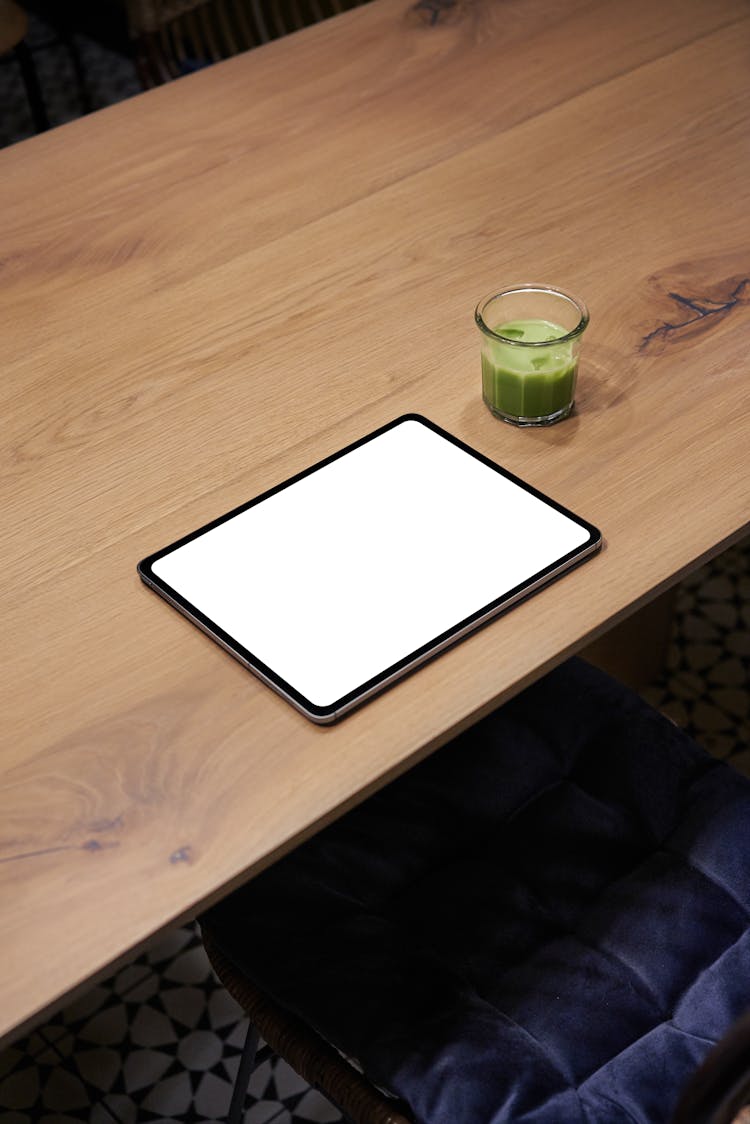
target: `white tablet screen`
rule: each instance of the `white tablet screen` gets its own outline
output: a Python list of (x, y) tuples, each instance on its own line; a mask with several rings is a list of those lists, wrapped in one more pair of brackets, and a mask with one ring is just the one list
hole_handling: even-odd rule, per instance
[(507, 594), (592, 541), (592, 528), (521, 485), (422, 419), (408, 416), (201, 532), (154, 557), (149, 572), (313, 706), (327, 710)]

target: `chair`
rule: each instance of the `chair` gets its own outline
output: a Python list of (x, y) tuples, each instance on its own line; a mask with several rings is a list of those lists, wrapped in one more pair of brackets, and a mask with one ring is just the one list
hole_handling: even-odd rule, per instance
[(35, 131), (39, 134), (51, 127), (34, 61), (34, 53), (62, 44), (66, 49), (72, 68), (82, 112), (89, 113), (93, 109), (82, 60), (72, 33), (66, 21), (64, 12), (50, 14), (47, 18), (54, 31), (53, 37), (32, 47), (27, 43), (28, 18), (25, 10), (12, 0), (0, 0), (0, 60), (4, 62), (14, 59), (18, 64), (25, 89)]
[(357, 5), (363, 0), (126, 0), (135, 61), (142, 84), (147, 89), (269, 41)]
[(50, 128), (49, 122), (31, 51), (26, 41), (28, 21), (25, 11), (12, 0), (0, 0), (0, 57), (13, 55), (19, 66), (36, 132), (41, 132)]
[(206, 948), (219, 976), (254, 1021), (233, 1099), (232, 1120), (239, 1120), (259, 1030), (272, 1048), (359, 1124), (689, 1124), (728, 1124), (750, 1097), (750, 1029), (743, 1019), (750, 1003), (750, 781), (708, 755), (631, 691), (581, 661), (572, 659), (213, 908), (201, 919)]
[[(270, 1055), (281, 1057), (309, 1084), (321, 1090), (354, 1124), (413, 1124), (413, 1118), (404, 1114), (398, 1101), (372, 1086), (359, 1071), (305, 1023), (275, 1003), (228, 960), (212, 942), (209, 933), (203, 932), (204, 947), (217, 977), (249, 1018), (249, 1028), (236, 1080), (227, 1124), (239, 1124), (244, 1118), (244, 1102), (252, 1071)], [(266, 1044), (264, 1048), (258, 1049), (261, 1036)]]

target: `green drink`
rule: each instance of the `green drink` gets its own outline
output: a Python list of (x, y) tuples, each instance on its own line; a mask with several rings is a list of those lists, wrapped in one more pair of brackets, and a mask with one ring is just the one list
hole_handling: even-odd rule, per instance
[(546, 285), (522, 284), (493, 293), (479, 302), (475, 310), (475, 323), (481, 334), (481, 361), (483, 400), (494, 415), (509, 423), (524, 426), (549, 425), (566, 418), (573, 410), (581, 338), (589, 322), (588, 310), (582, 301), (560, 290)]
[(492, 338), (484, 337), (481, 356), (483, 399), (495, 416), (515, 422), (539, 423), (557, 421), (568, 415), (573, 405), (578, 364), (577, 351), (569, 337), (569, 329), (544, 319), (520, 319), (502, 323), (491, 328)]

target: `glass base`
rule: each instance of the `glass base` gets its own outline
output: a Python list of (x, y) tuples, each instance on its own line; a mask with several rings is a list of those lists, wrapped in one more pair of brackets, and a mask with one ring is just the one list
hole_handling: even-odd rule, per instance
[(529, 426), (546, 426), (554, 424), (566, 418), (572, 413), (574, 406), (574, 401), (552, 414), (536, 417), (515, 416), (505, 413), (494, 406), (484, 398), (485, 403), (493, 415), (506, 423), (522, 427)]

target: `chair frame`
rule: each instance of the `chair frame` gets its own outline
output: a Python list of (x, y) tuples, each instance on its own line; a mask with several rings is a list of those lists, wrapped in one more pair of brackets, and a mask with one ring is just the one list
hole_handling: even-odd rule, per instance
[(77, 92), (83, 114), (89, 114), (93, 108), (82, 59), (73, 35), (63, 16), (57, 17), (45, 17), (54, 34), (53, 38), (31, 45), (27, 42), (28, 24), (28, 14), (12, 0), (5, 3), (0, 2), (0, 15), (17, 18), (17, 32), (22, 36), (0, 53), (0, 63), (17, 62), (25, 89), (35, 132), (40, 133), (50, 129), (51, 125), (34, 60), (35, 54), (60, 44), (65, 47), (72, 65)]
[(747, 1118), (747, 1107), (750, 1103), (750, 1010), (731, 1028), (720, 1042), (713, 1048), (685, 1087), (670, 1124), (736, 1124)]
[(141, 83), (146, 90), (186, 74), (185, 64), (190, 61), (190, 49), (200, 48), (200, 57), (205, 64), (212, 64), (328, 18), (365, 0), (126, 0), (126, 4), (134, 59)]
[(212, 64), (268, 41), (270, 38), (258, 0), (127, 0), (127, 9), (134, 59), (141, 83), (145, 89), (171, 81), (185, 73), (183, 67), (190, 54), (190, 49), (201, 47), (206, 64)]
[[(383, 1094), (372, 1085), (328, 1043), (297, 1017), (280, 1007), (233, 966), (213, 942), (208, 931), (203, 930), (203, 944), (209, 960), (219, 980), (247, 1014), (250, 1022), (236, 1081), (227, 1124), (238, 1124), (242, 1119), (248, 1084), (253, 1070), (270, 1052), (281, 1057), (306, 1081), (325, 1095), (354, 1124), (414, 1124), (413, 1119), (404, 1113), (401, 1103)], [(260, 1036), (271, 1050), (257, 1051)]]

